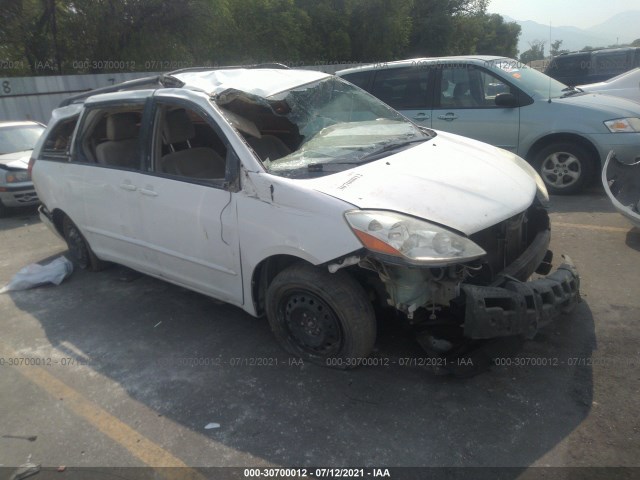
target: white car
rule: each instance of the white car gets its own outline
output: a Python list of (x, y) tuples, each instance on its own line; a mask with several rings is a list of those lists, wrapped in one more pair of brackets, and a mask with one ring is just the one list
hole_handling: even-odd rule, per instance
[(603, 82), (594, 83), (578, 86), (577, 88), (586, 92), (600, 93), (613, 96), (620, 97), (640, 103), (640, 68), (635, 68)]
[(42, 124), (31, 121), (1, 121), (0, 126), (0, 217), (5, 216), (10, 208), (35, 205), (39, 203), (28, 169), (28, 165), (34, 146), (45, 128)]
[[(440, 363), (494, 337), (533, 335), (538, 328), (579, 301), (579, 278), (569, 260), (545, 278), (527, 281), (535, 271), (547, 275), (551, 268), (549, 216), (543, 204), (548, 197), (542, 180), (525, 161), (513, 154), (476, 141), (419, 127), (369, 94), (339, 78), (319, 72), (258, 67), (227, 69), (190, 69), (118, 85), (72, 98), (55, 111), (47, 131), (37, 148), (33, 179), (42, 202), (41, 219), (67, 241), (71, 255), (79, 266), (95, 270), (109, 260), (238, 306), (254, 316), (266, 315), (278, 340), (287, 351), (323, 365), (347, 369), (364, 362), (376, 340), (375, 306), (393, 308), (420, 332), (419, 340)], [(55, 147), (70, 144), (70, 150)]]

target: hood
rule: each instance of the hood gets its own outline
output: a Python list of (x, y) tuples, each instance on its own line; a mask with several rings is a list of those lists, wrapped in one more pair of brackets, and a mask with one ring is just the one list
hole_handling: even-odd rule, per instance
[(640, 117), (640, 104), (626, 99), (598, 93), (590, 93), (586, 92), (563, 98), (553, 98), (552, 102), (592, 109), (595, 108), (601, 111), (605, 117), (603, 120), (628, 117)]
[(31, 155), (32, 150), (25, 151), (17, 152), (1, 155), (0, 156), (0, 165), (6, 166), (11, 168), (22, 169), (27, 169), (28, 165)]
[(361, 209), (380, 209), (396, 211), (431, 221), (469, 235), (489, 227), (525, 210), (532, 202), (536, 193), (536, 185), (532, 176), (514, 161), (514, 154), (486, 144), (448, 133), (438, 132), (437, 136), (431, 140), (374, 162), (345, 171), (308, 181), (311, 188), (348, 202)]

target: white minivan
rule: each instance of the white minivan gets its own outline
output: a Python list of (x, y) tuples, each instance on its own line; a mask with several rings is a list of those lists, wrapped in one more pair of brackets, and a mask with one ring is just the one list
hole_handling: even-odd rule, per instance
[[(71, 98), (56, 110), (34, 154), (31, 173), (42, 203), (41, 218), (68, 243), (71, 255), (78, 266), (95, 270), (112, 261), (240, 307), (255, 316), (266, 315), (277, 339), (287, 351), (323, 365), (341, 368), (355, 367), (367, 359), (377, 338), (376, 314), (391, 309), (420, 332), (419, 341), (441, 366), (490, 338), (534, 335), (538, 328), (579, 301), (579, 277), (567, 258), (552, 275), (547, 194), (544, 183), (528, 163), (512, 153), (479, 142), (417, 126), (373, 96), (337, 77), (319, 72), (259, 67), (251, 68), (191, 69), (129, 82)], [(528, 280), (535, 271), (543, 276)]]

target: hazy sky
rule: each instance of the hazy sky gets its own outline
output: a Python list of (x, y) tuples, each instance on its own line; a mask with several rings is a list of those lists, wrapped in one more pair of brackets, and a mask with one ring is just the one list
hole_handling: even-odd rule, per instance
[(588, 28), (603, 22), (617, 13), (632, 10), (640, 10), (640, 0), (507, 0), (490, 0), (488, 8), (489, 12), (508, 16), (520, 21), (531, 20), (547, 25), (550, 21), (553, 26), (574, 26), (582, 28)]

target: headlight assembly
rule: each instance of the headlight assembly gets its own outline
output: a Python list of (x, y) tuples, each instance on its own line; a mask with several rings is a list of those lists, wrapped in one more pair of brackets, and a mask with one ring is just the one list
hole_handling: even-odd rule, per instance
[(12, 170), (4, 172), (3, 171), (5, 183), (9, 184), (14, 183), (26, 182), (31, 180), (30, 176), (26, 170), (17, 170), (13, 171)]
[(630, 117), (632, 118), (623, 118), (606, 121), (604, 123), (611, 133), (629, 133), (640, 132), (640, 118)]
[(345, 217), (348, 223), (365, 248), (373, 252), (399, 258), (413, 264), (435, 266), (439, 266), (470, 261), (483, 256), (487, 253), (472, 241), (449, 230), (426, 221), (417, 219), (401, 214), (393, 212), (376, 210), (355, 210), (345, 213)]

